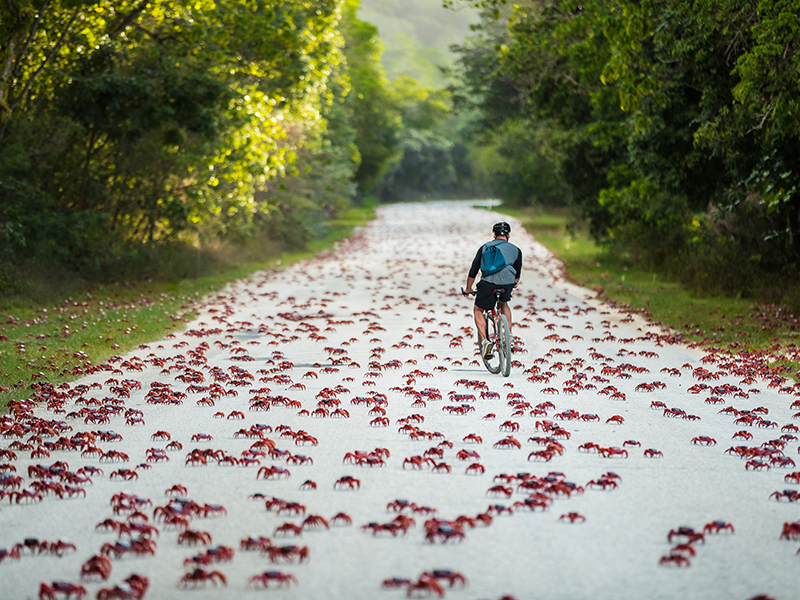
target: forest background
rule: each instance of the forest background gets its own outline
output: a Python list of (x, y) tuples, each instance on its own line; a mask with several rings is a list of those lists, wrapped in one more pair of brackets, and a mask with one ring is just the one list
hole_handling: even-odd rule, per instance
[[(467, 149), (443, 136), (444, 127), (453, 117), (451, 98), (436, 60), (448, 64), (447, 45), (470, 33), (463, 13), (423, 0), (390, 3), (372, 2), (377, 19), (390, 25), (389, 77), (382, 62), (383, 44), (376, 26), (359, 17), (359, 0), (181, 0), (11, 0), (0, 5), (0, 294), (36, 295), (38, 288), (74, 282), (122, 281), (147, 276), (173, 279), (206, 273), (214, 261), (225, 266), (285, 251), (296, 251), (327, 235), (352, 203), (374, 205), (378, 197), (408, 199), (431, 194), (471, 197), (475, 192), (465, 166)], [(420, 44), (410, 19), (452, 32), (444, 36), (437, 30), (438, 47)], [(435, 160), (419, 174), (407, 161), (406, 149), (415, 149), (414, 165)], [(410, 174), (415, 178), (399, 193), (389, 181)]]
[(798, 205), (800, 14), (792, 0), (526, 0), (463, 0), (446, 10), (429, 0), (340, 0), (9, 0), (0, 6), (0, 294), (26, 294), (33, 279), (101, 281), (148, 276), (183, 277), (199, 273), (199, 257), (227, 253), (241, 259), (285, 249), (299, 249), (328, 234), (329, 226), (351, 206), (431, 198), (495, 196), (511, 207), (564, 207), (606, 252), (665, 273), (703, 291), (778, 301), (800, 310), (797, 275), (800, 252), (800, 211)]

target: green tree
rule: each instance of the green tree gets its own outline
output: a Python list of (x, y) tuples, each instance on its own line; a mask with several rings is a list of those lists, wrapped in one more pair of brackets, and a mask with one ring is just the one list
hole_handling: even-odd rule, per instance
[[(798, 97), (800, 53), (796, 42), (800, 23), (795, 2), (748, 0), (616, 0), (612, 1), (528, 0), (511, 5), (502, 0), (482, 0), (471, 3), (484, 9), (474, 37), (458, 48), (461, 84), (454, 94), (456, 105), (478, 109), (477, 138), (492, 169), (503, 177), (494, 182), (508, 199), (526, 203), (543, 187), (536, 172), (544, 169), (557, 180), (580, 215), (587, 217), (595, 238), (642, 261), (659, 264), (699, 284), (739, 293), (781, 286), (779, 278), (795, 270), (800, 258), (800, 206), (798, 202)], [(520, 183), (515, 189), (502, 189), (502, 183)]]
[[(322, 161), (326, 171), (338, 173), (321, 188), (337, 195), (353, 193), (340, 173), (352, 172), (358, 159), (350, 138), (332, 142), (332, 134), (344, 132), (353, 115), (341, 107), (350, 91), (339, 29), (342, 0), (178, 0), (11, 0), (0, 7), (0, 193), (3, 204), (0, 229), (10, 257), (45, 255), (54, 247), (76, 268), (95, 269), (165, 241), (190, 238), (200, 233), (212, 236), (242, 236), (279, 213), (271, 182), (298, 172), (296, 161)], [(316, 208), (325, 213), (343, 202), (320, 202)]]
[(392, 83), (393, 98), (401, 114), (403, 126), (401, 134), (402, 146), (401, 155), (391, 166), (381, 182), (377, 192), (383, 201), (413, 200), (418, 198), (472, 196), (475, 191), (474, 173), (468, 150), (461, 141), (459, 130), (463, 123), (453, 115), (451, 96), (447, 90), (422, 87), (412, 78), (400, 75)]
[(361, 161), (354, 177), (360, 194), (366, 194), (376, 185), (391, 163), (398, 156), (400, 140), (399, 135), (402, 123), (400, 114), (393, 100), (385, 73), (381, 64), (382, 47), (376, 26), (358, 19), (359, 0), (347, 0), (343, 9), (341, 29), (345, 41), (344, 52), (347, 62), (350, 81), (353, 89), (352, 100), (353, 125), (356, 131), (356, 139)]

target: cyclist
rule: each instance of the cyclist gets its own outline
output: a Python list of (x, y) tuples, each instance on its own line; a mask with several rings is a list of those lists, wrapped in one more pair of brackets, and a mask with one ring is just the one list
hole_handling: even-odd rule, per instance
[[(519, 282), (522, 265), (522, 253), (520, 249), (508, 241), (511, 229), (510, 225), (505, 222), (498, 222), (493, 227), (494, 240), (489, 242), (484, 246), (497, 246), (505, 259), (506, 266), (495, 273), (487, 275), (483, 274), (476, 287), (476, 293), (474, 311), (474, 318), (480, 340), (480, 346), (481, 356), (485, 358), (492, 352), (491, 343), (485, 339), (486, 324), (483, 311), (493, 309), (496, 301), (494, 289), (503, 289), (498, 306), (499, 310), (505, 315), (508, 322), (510, 336), (512, 322), (510, 306), (508, 304), (511, 298), (511, 291)], [(471, 266), (466, 283), (465, 294), (472, 293), (472, 287), (481, 265), (484, 245), (479, 248)]]

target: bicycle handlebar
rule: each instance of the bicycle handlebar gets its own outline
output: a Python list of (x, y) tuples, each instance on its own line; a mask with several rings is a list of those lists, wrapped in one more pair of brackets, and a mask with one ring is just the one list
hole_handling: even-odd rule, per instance
[(461, 292), (462, 296), (467, 297), (472, 295), (472, 296), (476, 295), (477, 291), (475, 290), (472, 291), (468, 293), (466, 292), (465, 291), (463, 287), (461, 287)]

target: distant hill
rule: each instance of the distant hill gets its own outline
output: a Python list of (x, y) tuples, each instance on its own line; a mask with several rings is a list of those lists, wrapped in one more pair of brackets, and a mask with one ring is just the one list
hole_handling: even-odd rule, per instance
[(451, 44), (460, 43), (470, 34), (469, 25), (478, 21), (477, 11), (466, 7), (450, 10), (443, 8), (440, 0), (361, 0), (360, 18), (378, 26), (385, 48), (383, 63), (388, 75), (392, 79), (403, 74), (410, 76), (426, 87), (443, 87), (446, 83), (437, 67), (450, 65), (454, 58), (448, 49)]

